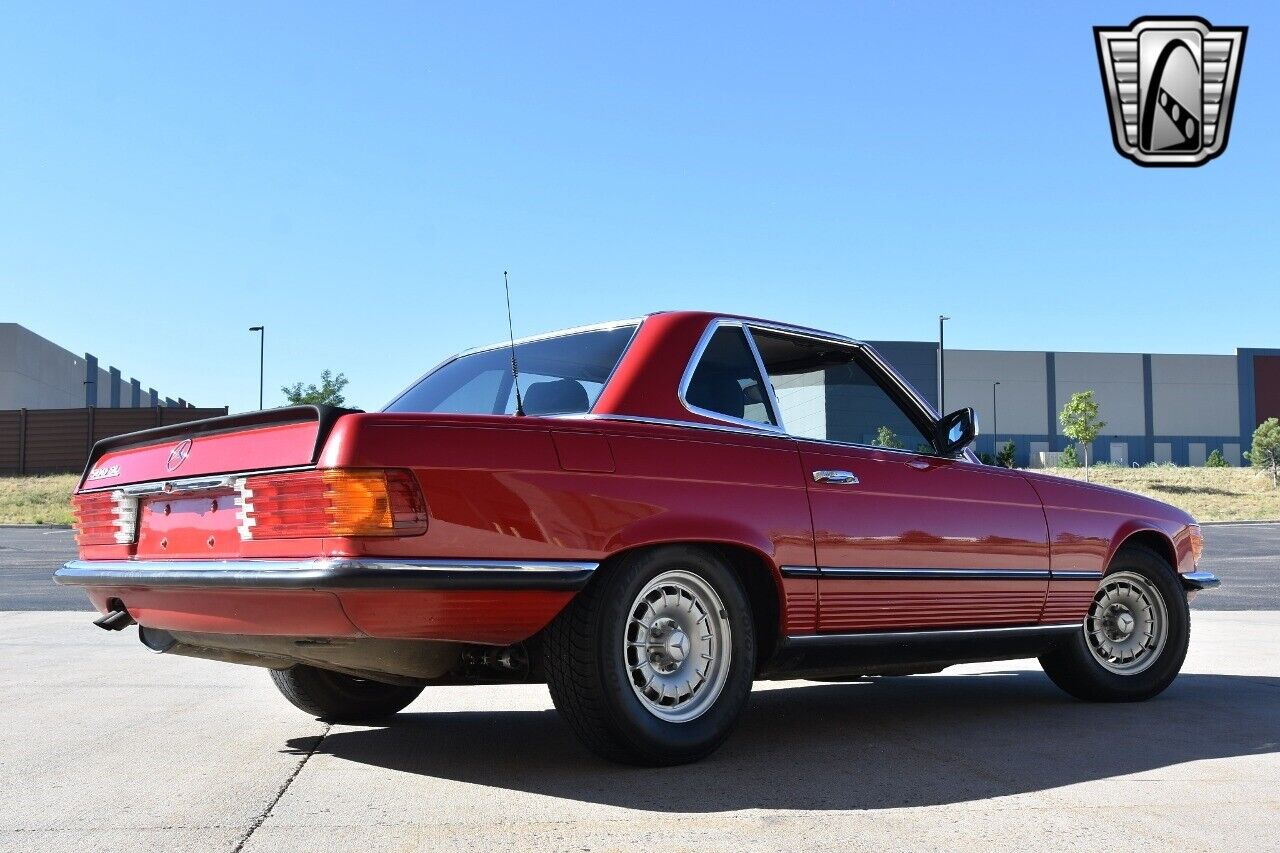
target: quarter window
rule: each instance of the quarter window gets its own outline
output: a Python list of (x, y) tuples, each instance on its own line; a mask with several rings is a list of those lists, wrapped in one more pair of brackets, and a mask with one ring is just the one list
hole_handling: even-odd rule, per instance
[(741, 327), (725, 325), (717, 328), (708, 342), (684, 391), (684, 400), (690, 407), (714, 415), (766, 425), (777, 426), (777, 420), (770, 404), (755, 357)]

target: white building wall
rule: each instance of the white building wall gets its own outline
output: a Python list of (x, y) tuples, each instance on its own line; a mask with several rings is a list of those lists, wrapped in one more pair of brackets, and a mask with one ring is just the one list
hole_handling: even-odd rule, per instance
[[(953, 410), (970, 405), (977, 411), (981, 433), (991, 435), (997, 427), (1000, 434), (1045, 434), (1047, 426), (1047, 404), (1046, 357), (1044, 352), (1009, 352), (966, 350), (948, 351), (946, 355), (946, 371), (945, 392), (947, 408)], [(1001, 383), (996, 390), (996, 410), (998, 419), (993, 416), (992, 383), (997, 380)]]
[[(1100, 409), (1099, 416), (1106, 424), (1102, 435), (1145, 435), (1145, 404), (1142, 356), (1137, 354), (1066, 353), (1055, 353), (1056, 397), (1054, 410), (1059, 413), (1074, 393), (1092, 389)], [(1061, 434), (1061, 424), (1055, 423), (1056, 433)]]
[(1232, 436), (1239, 433), (1239, 394), (1236, 357), (1223, 355), (1151, 355), (1153, 426), (1155, 435)]
[(85, 360), (15, 323), (0, 323), (0, 409), (35, 408), (66, 408), (83, 406), (85, 399), (84, 381), (86, 370)]

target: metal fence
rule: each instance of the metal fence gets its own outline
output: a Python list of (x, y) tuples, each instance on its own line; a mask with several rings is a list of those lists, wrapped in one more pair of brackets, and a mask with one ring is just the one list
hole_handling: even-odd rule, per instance
[(14, 475), (81, 472), (96, 440), (158, 426), (188, 422), (227, 414), (228, 408), (189, 408), (167, 407), (137, 408), (106, 408), (89, 407), (70, 409), (34, 409), (0, 410), (0, 475)]

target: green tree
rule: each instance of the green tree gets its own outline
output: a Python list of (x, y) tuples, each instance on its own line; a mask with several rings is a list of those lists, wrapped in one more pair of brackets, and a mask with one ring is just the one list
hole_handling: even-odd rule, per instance
[(1068, 445), (1060, 454), (1058, 463), (1059, 467), (1068, 468), (1076, 468), (1080, 466), (1075, 448), (1075, 445)]
[(1278, 469), (1280, 469), (1280, 419), (1273, 417), (1268, 419), (1258, 426), (1253, 435), (1251, 450), (1245, 453), (1245, 457), (1255, 467), (1269, 469), (1273, 480), (1273, 489), (1278, 487)]
[(310, 384), (304, 387), (300, 381), (291, 386), (282, 386), (281, 390), (289, 403), (294, 405), (307, 404), (326, 404), (341, 407), (345, 402), (344, 390), (349, 381), (342, 372), (335, 375), (328, 369), (322, 371), (320, 385)]
[(1090, 458), (1089, 449), (1092, 443), (1106, 426), (1106, 422), (1099, 420), (1099, 406), (1095, 399), (1093, 389), (1073, 394), (1061, 412), (1059, 418), (1064, 435), (1083, 445), (1084, 457), (1085, 479), (1089, 482), (1089, 464)]
[(904, 446), (895, 432), (889, 426), (880, 426), (873, 444), (877, 446), (896, 449), (903, 449)]
[(1012, 440), (1007, 440), (1000, 448), (996, 457), (996, 464), (1008, 468), (1014, 468), (1015, 444)]
[(1214, 449), (1207, 458), (1204, 464), (1205, 467), (1220, 468), (1230, 467), (1230, 463), (1225, 458), (1220, 449)]

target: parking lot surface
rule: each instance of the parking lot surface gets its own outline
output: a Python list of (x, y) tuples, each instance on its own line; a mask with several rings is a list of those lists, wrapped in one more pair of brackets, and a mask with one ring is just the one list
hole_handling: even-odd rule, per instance
[(1045, 849), (1098, 851), (1124, 837), (1127, 849), (1274, 849), (1280, 813), (1280, 612), (1198, 612), (1187, 670), (1163, 696), (1143, 704), (1096, 705), (1077, 702), (1057, 691), (1030, 661), (957, 668), (944, 674), (835, 685), (783, 683), (759, 685), (739, 728), (724, 748), (702, 763), (679, 768), (637, 769), (607, 765), (582, 749), (555, 715), (544, 686), (432, 688), (388, 726), (323, 726), (285, 704), (262, 670), (148, 653), (128, 631), (107, 636), (76, 613), (11, 613), (0, 647), (0, 701), (5, 709), (5, 747), (0, 769), (0, 849), (41, 851), (116, 850), (514, 850)]
[(723, 749), (697, 765), (663, 769), (630, 769), (602, 762), (581, 748), (555, 714), (544, 686), (429, 687), (405, 713), (380, 726), (325, 726), (287, 705), (262, 670), (149, 653), (130, 629), (114, 635), (95, 629), (79, 600), (60, 612), (47, 609), (37, 579), (60, 560), (58, 533), (1, 531), (0, 594), (41, 607), (7, 612), (0, 642), (0, 706), (5, 709), (0, 768), (0, 850), (224, 851), (359, 850), (957, 850), (1246, 849), (1277, 849), (1275, 827), (1280, 825), (1280, 636), (1274, 532), (1243, 525), (1249, 536), (1207, 534), (1209, 552), (1228, 562), (1215, 566), (1252, 609), (1217, 610), (1221, 592), (1195, 601), (1191, 650), (1183, 674), (1163, 696), (1143, 704), (1085, 704), (1061, 694), (1031, 660), (956, 667), (941, 674), (843, 684), (791, 682), (758, 684), (740, 726)]

